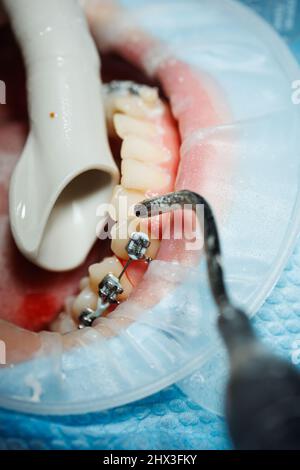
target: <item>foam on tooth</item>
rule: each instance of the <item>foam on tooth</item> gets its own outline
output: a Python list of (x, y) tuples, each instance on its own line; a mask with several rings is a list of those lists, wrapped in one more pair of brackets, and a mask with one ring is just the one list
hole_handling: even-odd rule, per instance
[[(102, 262), (93, 264), (89, 268), (89, 273), (90, 287), (93, 292), (97, 296), (99, 284), (108, 273), (111, 273), (117, 277), (119, 276), (123, 269), (123, 266), (119, 259), (115, 256), (105, 258)], [(122, 294), (118, 297), (120, 301), (127, 299), (132, 290), (132, 285), (129, 281), (125, 272), (120, 281), (121, 285), (124, 290)]]
[(124, 138), (121, 149), (121, 157), (123, 160), (132, 159), (147, 163), (147, 162), (159, 164), (169, 160), (171, 155), (163, 147), (158, 145), (143, 138), (133, 135), (129, 135)]
[(121, 168), (122, 177), (121, 180), (121, 184), (126, 188), (145, 192), (149, 191), (154, 192), (160, 192), (169, 187), (170, 179), (170, 175), (156, 166), (147, 164), (143, 162), (133, 159), (129, 158), (122, 161)]
[(157, 135), (158, 129), (155, 125), (148, 121), (143, 120), (132, 117), (125, 114), (117, 113), (113, 116), (113, 122), (115, 130), (118, 136), (122, 139), (130, 135), (140, 137), (146, 137), (153, 138)]

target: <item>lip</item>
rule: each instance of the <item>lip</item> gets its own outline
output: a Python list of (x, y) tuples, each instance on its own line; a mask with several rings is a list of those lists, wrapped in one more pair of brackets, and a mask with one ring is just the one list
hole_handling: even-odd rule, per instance
[[(107, 340), (93, 330), (78, 336), (81, 346), (63, 354), (61, 341), (56, 334), (43, 334), (45, 356), (41, 350), (39, 357), (10, 369), (1, 370), (1, 405), (18, 410), (52, 414), (70, 414), (104, 409), (138, 399), (181, 379), (203, 364), (214, 364), (216, 353), (220, 351), (219, 341), (214, 328), (215, 308), (210, 298), (204, 269), (171, 264), (172, 256), (171, 251), (168, 258), (153, 263), (143, 282), (148, 284), (139, 286), (132, 301), (129, 320), (137, 320), (127, 328), (120, 328), (117, 319), (128, 318), (127, 304), (120, 306), (109, 319), (102, 321), (116, 336)], [(241, 101), (241, 89), (236, 87), (236, 61), (232, 66), (232, 73), (222, 80), (217, 69), (220, 88), (204, 80), (209, 103), (221, 110), (208, 126), (196, 124), (194, 129), (180, 128), (182, 143), (182, 156), (194, 146), (196, 153), (205, 143), (210, 145), (206, 149), (215, 149), (203, 163), (203, 178), (200, 188), (187, 188), (200, 191), (208, 198), (216, 211), (220, 224), (229, 284), (236, 297), (253, 315), (275, 282), (288, 256), (300, 225), (298, 183), (295, 173), (299, 165), (295, 158), (298, 143), (289, 140), (289, 149), (278, 134), (274, 137), (274, 129), (288, 129), (299, 121), (299, 111), (279, 102), (271, 108), (267, 98), (256, 99), (260, 113), (251, 116), (254, 105), (248, 106), (249, 90)], [(287, 50), (274, 33), (244, 8), (228, 2), (233, 22), (237, 16), (242, 24), (249, 23), (249, 36), (245, 33), (256, 54), (258, 41), (265, 46), (266, 69), (261, 71), (259, 84), (267, 89), (269, 85), (270, 63), (278, 82), (274, 81), (274, 94), (282, 92), (299, 71)], [(160, 280), (166, 280), (171, 269), (175, 274), (175, 287), (159, 303), (148, 308), (138, 320), (136, 314), (140, 315), (141, 308), (135, 299), (146, 289), (151, 296)], [(273, 158), (290, 182), (290, 187), (281, 192), (281, 206), (270, 216), (273, 201), (278, 199), (279, 174), (269, 176), (269, 189), (265, 188), (264, 177), (257, 182), (257, 164), (266, 173)], [(30, 370), (42, 386), (43, 396), (39, 403), (31, 402), (32, 390), (23, 384)], [(182, 112), (168, 92), (170, 85), (166, 76), (166, 62), (157, 66), (158, 77), (171, 101), (172, 109), (175, 114)], [(138, 60), (114, 41), (112, 48), (137, 64)], [(225, 106), (218, 96), (228, 92), (227, 99), (232, 112), (224, 113)], [(283, 167), (280, 157), (283, 148), (290, 164)], [(186, 179), (178, 174), (177, 189), (186, 184)], [(251, 43), (250, 34), (254, 29), (259, 33), (255, 43)], [(207, 13), (218, 12), (218, 1)], [(44, 371), (50, 367), (55, 371), (51, 378)], [(181, 40), (184, 45), (186, 31), (182, 26)], [(143, 9), (138, 10), (139, 19), (143, 21)], [(244, 37), (244, 52), (250, 46)], [(277, 59), (269, 59), (270, 49)], [(268, 115), (262, 113), (264, 105), (269, 111)], [(253, 200), (258, 201), (255, 211), (252, 205)], [(179, 64), (178, 60), (169, 64), (173, 67)], [(138, 66), (145, 67), (145, 63), (139, 61)], [(284, 223), (278, 228), (278, 218)], [(239, 39), (234, 34), (230, 41)], [(282, 77), (281, 67), (286, 71)], [(262, 154), (264, 161), (258, 162)], [(241, 266), (247, 270), (241, 273)], [(230, 76), (232, 87), (229, 91)], [(62, 370), (66, 376), (62, 380)], [(87, 404), (86, 393), (90, 397)], [(253, 227), (258, 227), (258, 234)]]

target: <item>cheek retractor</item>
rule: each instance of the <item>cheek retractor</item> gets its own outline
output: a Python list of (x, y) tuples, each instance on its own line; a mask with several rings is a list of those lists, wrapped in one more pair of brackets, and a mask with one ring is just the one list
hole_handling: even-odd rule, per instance
[(27, 88), (30, 122), (30, 132), (25, 147), (11, 179), (9, 199), (11, 228), (18, 248), (29, 259), (38, 265), (50, 270), (59, 271), (75, 268), (84, 260), (95, 240), (97, 223), (96, 210), (99, 204), (109, 202), (113, 189), (119, 178), (119, 174), (108, 144), (102, 100), (98, 55), (89, 33), (84, 15), (75, 0), (43, 2), (36, 0), (5, 0), (4, 5), (10, 18), (12, 26), (23, 53), (27, 75)]

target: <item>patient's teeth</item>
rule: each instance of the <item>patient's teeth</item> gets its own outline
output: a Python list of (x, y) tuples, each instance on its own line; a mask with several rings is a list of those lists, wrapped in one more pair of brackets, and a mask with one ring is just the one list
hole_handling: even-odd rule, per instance
[[(112, 231), (113, 238), (111, 244), (111, 248), (114, 253), (120, 258), (124, 260), (128, 260), (128, 254), (126, 250), (127, 245), (131, 234), (135, 231), (142, 231), (148, 233), (147, 227), (142, 227), (138, 218), (132, 218), (128, 223), (129, 229), (125, 238), (122, 231), (120, 235), (121, 224), (117, 223), (114, 227)], [(146, 256), (151, 258), (155, 258), (159, 248), (160, 244), (160, 239), (153, 239), (149, 236), (151, 244), (147, 250)]]
[(58, 315), (58, 316), (51, 324), (49, 327), (50, 331), (59, 333), (63, 335), (71, 332), (75, 330), (76, 330), (76, 324), (70, 315), (64, 312), (63, 312)]
[(117, 134), (120, 138), (124, 139), (128, 135), (133, 135), (143, 137), (148, 137), (152, 138), (156, 136), (158, 132), (158, 128), (153, 124), (149, 122), (139, 119), (134, 118), (124, 114), (116, 113), (113, 118), (114, 126)]
[(97, 294), (93, 292), (90, 288), (91, 287), (85, 287), (76, 298), (73, 305), (72, 310), (72, 312), (73, 318), (78, 319), (78, 318), (84, 309), (89, 308), (95, 310), (97, 305), (98, 298)]
[(125, 160), (130, 158), (144, 162), (155, 163), (161, 163), (167, 160), (169, 160), (170, 156), (167, 151), (157, 145), (142, 138), (132, 135), (128, 135), (124, 140), (122, 144), (121, 151), (121, 159)]
[[(102, 262), (94, 264), (89, 267), (90, 282), (90, 286), (94, 293), (98, 293), (98, 285), (107, 274), (111, 273), (118, 277), (122, 271), (123, 267), (120, 261), (115, 256), (104, 259)], [(132, 289), (132, 286), (127, 277), (125, 273), (120, 280), (122, 286), (124, 290), (122, 294), (119, 295), (119, 300), (125, 300), (129, 295)]]
[(89, 283), (89, 278), (87, 276), (83, 277), (80, 281), (79, 286), (80, 291), (87, 287), (88, 287)]
[[(89, 308), (95, 311), (99, 300), (98, 285), (108, 273), (113, 273), (118, 278), (123, 271), (123, 265), (121, 261), (129, 259), (126, 249), (131, 233), (138, 230), (147, 233), (151, 242), (145, 257), (155, 258), (160, 246), (160, 221), (159, 217), (151, 219), (152, 225), (148, 219), (141, 220), (134, 215), (134, 206), (150, 194), (170, 191), (171, 177), (168, 163), (165, 170), (160, 164), (169, 161), (172, 156), (167, 149), (159, 144), (159, 139), (167, 129), (161, 117), (165, 111), (164, 105), (159, 98), (157, 89), (128, 82), (114, 82), (104, 87), (104, 102), (108, 127), (114, 137), (118, 136), (123, 140), (121, 148), (121, 183), (115, 187), (111, 203), (112, 207), (111, 218), (117, 222), (112, 229), (112, 239), (111, 248), (115, 255), (89, 267), (89, 276), (81, 280), (80, 285), (81, 292), (58, 319), (53, 328), (61, 330), (71, 329), (84, 309)], [(118, 296), (118, 301), (126, 300), (132, 291), (133, 287), (125, 271), (121, 277), (120, 282), (123, 288), (123, 293)]]
[[(135, 118), (145, 118), (160, 115), (163, 111), (163, 106), (159, 98), (157, 89), (155, 88), (144, 85), (138, 85), (131, 82), (117, 82), (117, 81), (103, 86), (103, 98), (109, 133), (113, 133), (113, 116), (118, 111), (128, 116)], [(127, 130), (123, 131), (123, 123), (121, 123), (120, 133), (127, 132)], [(147, 133), (150, 132), (148, 128)]]
[(150, 106), (143, 101), (139, 96), (120, 96), (115, 99), (114, 105), (116, 110), (124, 113), (132, 117), (139, 118), (144, 118), (152, 116), (154, 114), (161, 112), (161, 108), (155, 104)]
[(128, 189), (132, 189), (145, 192), (149, 191), (154, 192), (159, 192), (168, 188), (170, 181), (170, 176), (159, 168), (158, 167), (141, 162), (134, 159), (126, 159), (122, 161), (121, 170), (122, 174), (121, 183), (124, 187)]

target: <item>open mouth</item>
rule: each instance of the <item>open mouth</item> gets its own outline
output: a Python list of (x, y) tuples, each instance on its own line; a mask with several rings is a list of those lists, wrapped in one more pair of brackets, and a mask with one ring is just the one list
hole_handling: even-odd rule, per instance
[[(15, 247), (9, 233), (6, 204), (2, 212), (2, 230), (6, 243), (2, 252), (2, 264), (8, 267), (5, 281), (1, 285), (1, 296), (3, 300), (1, 334), (7, 346), (7, 365), (32, 358), (42, 348), (42, 337), (38, 332), (46, 329), (64, 335), (63, 343), (67, 348), (80, 340), (81, 332), (77, 332), (79, 317), (86, 308), (96, 310), (99, 284), (108, 273), (119, 276), (128, 258), (126, 250), (131, 231), (122, 232), (123, 225), (130, 223), (131, 230), (146, 232), (150, 240), (147, 256), (163, 262), (178, 263), (188, 266), (196, 265), (201, 249), (186, 251), (184, 238), (174, 237), (174, 225), (168, 237), (163, 238), (159, 220), (149, 228), (148, 224), (142, 223), (132, 216), (132, 206), (146, 198), (183, 188), (209, 194), (209, 184), (205, 183), (205, 166), (214, 166), (217, 157), (213, 149), (197, 136), (198, 129), (220, 124), (224, 118), (224, 103), (215, 103), (203, 82), (209, 83), (208, 77), (201, 77), (189, 66), (171, 56), (165, 57), (148, 76), (145, 58), (152, 54), (152, 62), (158, 46), (143, 32), (137, 29), (127, 31), (127, 40), (110, 44), (111, 51), (103, 56), (102, 74), (106, 84), (103, 91), (108, 133), (112, 150), (120, 168), (121, 178), (119, 184), (114, 188), (111, 204), (114, 212), (111, 244), (99, 240), (83, 266), (74, 272), (54, 274), (44, 272), (24, 260)], [(121, 278), (122, 291), (117, 300), (122, 302), (127, 300), (141, 280), (148, 266), (146, 260), (131, 264)], [(98, 31), (106, 32), (102, 22), (110, 16), (110, 24), (120, 25), (119, 13), (102, 5), (89, 13), (91, 28), (97, 41)], [(141, 311), (158, 301), (163, 296), (164, 286), (160, 287), (155, 297), (146, 291), (153, 288), (147, 280), (144, 289), (145, 300), (141, 303)], [(15, 125), (8, 123), (10, 135), (5, 139), (9, 148), (19, 129), (21, 146), (25, 132), (19, 123)], [(105, 320), (99, 319), (94, 326), (103, 336), (112, 335)], [(15, 158), (5, 156), (8, 174), (12, 169)], [(128, 209), (120, 213), (120, 200), (124, 200)], [(7, 71), (14, 70), (15, 64), (8, 63)], [(14, 46), (9, 38), (7, 47), (13, 50)], [(123, 319), (123, 327), (133, 321)], [(134, 46), (139, 36), (139, 50)], [(214, 87), (211, 80), (209, 91)], [(150, 83), (159, 84), (159, 89)], [(101, 37), (100, 44), (105, 44)], [(3, 193), (8, 191), (4, 186)], [(113, 315), (109, 309), (109, 317)]]

